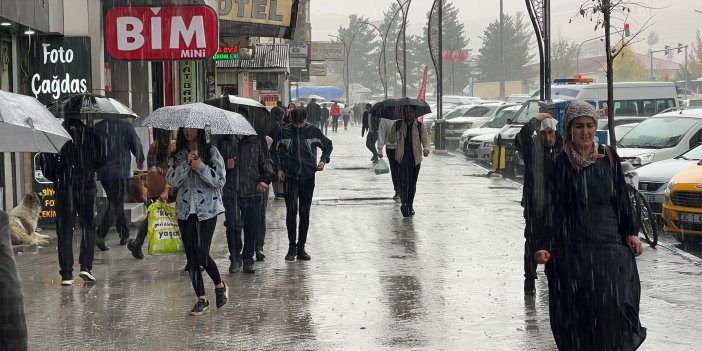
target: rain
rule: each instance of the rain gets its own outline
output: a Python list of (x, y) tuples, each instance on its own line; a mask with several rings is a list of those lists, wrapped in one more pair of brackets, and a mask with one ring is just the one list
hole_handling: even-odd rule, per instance
[(695, 1), (597, 1), (503, 0), (481, 3), (451, 0), (286, 0), (218, 1), (214, 0), (48, 1), (3, 0), (0, 10), (0, 326), (0, 350), (232, 350), (697, 350), (702, 341), (696, 322), (702, 315), (702, 126), (702, 6)]

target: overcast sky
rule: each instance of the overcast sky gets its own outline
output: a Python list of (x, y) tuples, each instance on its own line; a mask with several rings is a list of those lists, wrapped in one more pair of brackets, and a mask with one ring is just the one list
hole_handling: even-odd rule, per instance
[[(664, 45), (675, 45), (679, 42), (686, 44), (693, 43), (696, 29), (702, 29), (702, 14), (692, 10), (702, 10), (702, 0), (638, 0), (653, 4), (660, 9), (639, 11), (629, 20), (632, 31), (636, 31), (645, 20), (653, 14), (653, 25), (651, 29), (659, 35), (660, 41), (653, 49), (662, 49)], [(339, 26), (347, 27), (349, 14), (357, 14), (369, 18), (373, 21), (381, 21), (383, 14), (395, 0), (311, 0), (312, 41), (329, 41), (328, 34), (337, 34)], [(499, 0), (452, 0), (453, 4), (459, 9), (459, 20), (465, 24), (466, 34), (470, 40), (469, 47), (476, 51), (481, 45), (481, 39), (485, 26), (499, 17)], [(568, 23), (584, 0), (552, 0), (552, 34), (554, 38), (560, 35), (578, 43), (590, 38), (602, 35), (602, 31), (594, 32), (594, 26), (588, 19), (576, 18), (572, 23)], [(434, 0), (412, 0), (409, 16), (410, 25), (407, 33), (420, 34), (426, 23), (426, 16)], [(526, 13), (525, 0), (504, 0), (505, 14), (513, 14), (519, 11)], [(634, 48), (641, 53), (646, 53), (648, 47), (644, 42)], [(675, 57), (676, 61), (683, 59), (683, 54)], [(646, 31), (644, 37), (648, 35)]]

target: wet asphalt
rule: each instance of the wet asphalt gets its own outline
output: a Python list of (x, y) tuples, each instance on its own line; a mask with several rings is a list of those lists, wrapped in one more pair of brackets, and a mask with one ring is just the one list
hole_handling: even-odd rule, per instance
[[(256, 274), (226, 274), (229, 265), (222, 215), (210, 250), (230, 288), (230, 303), (199, 318), (187, 315), (196, 300), (187, 274), (180, 272), (185, 262), (184, 255), (147, 256), (144, 260), (134, 260), (124, 245), (120, 247), (114, 230), (108, 235), (109, 251), (96, 253), (93, 271), (98, 282), (87, 286), (78, 277), (73, 287), (60, 286), (54, 233), (47, 229), (42, 232), (54, 237), (49, 244), (15, 249), (24, 289), (31, 350), (340, 350), (555, 350), (548, 319), (547, 282), (540, 266), (536, 297), (524, 297), (522, 290), (523, 219), (520, 205), (521, 185), (511, 181), (485, 177), (486, 170), (459, 157), (433, 154), (421, 164), (414, 218), (403, 218), (394, 200), (390, 176), (374, 174), (359, 126), (330, 135), (335, 144), (331, 163), (317, 177), (307, 249), (313, 260), (286, 262), (283, 258), (287, 250), (284, 201), (269, 199), (266, 261), (255, 265)], [(647, 248), (638, 261), (642, 284), (641, 319), (649, 334), (641, 350), (698, 350), (702, 342), (699, 328), (702, 317), (702, 265), (694, 260), (662, 247), (655, 249)], [(210, 278), (205, 278), (208, 293), (214, 301), (214, 289)]]

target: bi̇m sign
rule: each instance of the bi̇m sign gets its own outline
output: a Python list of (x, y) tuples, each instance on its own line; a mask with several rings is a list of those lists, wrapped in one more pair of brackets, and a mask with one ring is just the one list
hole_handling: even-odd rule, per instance
[(105, 26), (107, 49), (110, 55), (116, 59), (125, 60), (192, 60), (205, 59), (211, 57), (216, 53), (218, 46), (218, 18), (214, 10), (208, 6), (165, 6), (161, 7), (125, 7), (115, 8), (109, 11), (105, 19)]

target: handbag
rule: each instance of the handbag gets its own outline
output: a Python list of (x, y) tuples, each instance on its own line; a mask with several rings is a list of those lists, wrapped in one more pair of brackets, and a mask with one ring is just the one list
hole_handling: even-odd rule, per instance
[(148, 251), (150, 255), (155, 255), (176, 253), (184, 251), (182, 240), (180, 234), (175, 208), (161, 201), (157, 201), (148, 207)]
[(374, 166), (374, 171), (376, 175), (385, 174), (386, 174), (390, 172), (388, 165), (384, 160), (385, 159), (380, 158), (376, 164)]

